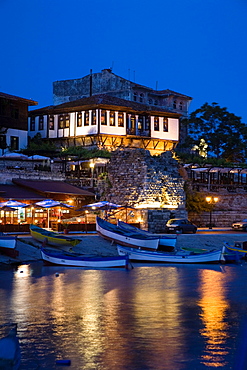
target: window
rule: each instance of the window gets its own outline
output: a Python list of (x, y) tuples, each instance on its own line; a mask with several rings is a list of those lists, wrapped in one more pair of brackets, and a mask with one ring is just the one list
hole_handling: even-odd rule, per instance
[(136, 119), (135, 115), (132, 114), (130, 117), (131, 127), (133, 129), (135, 129)]
[(144, 117), (142, 116), (138, 116), (138, 130), (143, 131), (144, 125)]
[(0, 135), (0, 149), (6, 149), (7, 148), (6, 135)]
[(182, 110), (183, 110), (183, 102), (180, 101), (179, 105), (179, 109)]
[(51, 115), (49, 117), (49, 130), (54, 130), (54, 117), (55, 116)]
[(105, 110), (101, 110), (101, 125), (106, 125), (107, 124), (106, 117), (106, 111)]
[(110, 115), (110, 126), (115, 126), (115, 112), (112, 112), (111, 110)]
[(154, 105), (158, 105), (158, 100), (155, 100), (154, 103)]
[(123, 112), (118, 112), (118, 127), (124, 127), (124, 116)]
[(89, 126), (89, 111), (86, 111), (85, 114), (85, 123), (84, 124), (85, 126)]
[(77, 127), (82, 127), (82, 112), (78, 112), (77, 115)]
[(159, 117), (154, 117), (154, 131), (159, 131)]
[(44, 129), (44, 120), (43, 116), (39, 116), (39, 127), (38, 125), (39, 128), (37, 129), (42, 130)]
[(62, 115), (60, 115), (58, 121), (58, 127), (59, 129), (63, 129), (64, 127), (64, 116)]
[(11, 136), (10, 139), (10, 146), (11, 150), (19, 150), (19, 137), (15, 136)]
[(143, 102), (144, 98), (144, 94), (142, 92), (140, 95), (139, 101), (140, 99), (140, 102)]
[(30, 131), (35, 131), (35, 118), (33, 115), (30, 120)]
[(177, 101), (175, 99), (173, 102), (173, 109), (176, 109), (177, 107)]
[(19, 117), (19, 109), (17, 108), (11, 107), (11, 118), (18, 119)]
[(153, 100), (151, 99), (149, 99), (149, 104), (152, 105), (153, 104)]
[(65, 114), (65, 128), (69, 128), (70, 124), (70, 117), (68, 113), (66, 116)]
[(137, 93), (134, 93), (133, 96), (133, 101), (137, 101)]
[(163, 132), (168, 132), (168, 118), (164, 117), (163, 118)]
[(96, 125), (97, 118), (96, 111), (97, 110), (93, 110), (92, 113), (92, 119), (91, 123), (92, 125)]
[(150, 116), (145, 116), (145, 129), (147, 132), (150, 128)]

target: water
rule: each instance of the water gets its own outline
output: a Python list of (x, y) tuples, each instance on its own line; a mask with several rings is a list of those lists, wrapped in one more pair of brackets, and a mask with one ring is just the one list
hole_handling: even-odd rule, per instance
[(193, 265), (149, 265), (135, 265), (133, 270), (127, 271), (123, 269), (93, 270), (57, 267), (46, 267), (39, 263), (28, 265), (20, 265), (17, 270), (0, 270), (0, 325), (17, 321), (22, 357), (21, 369), (49, 369), (66, 368), (56, 365), (56, 360), (72, 360), (69, 369), (100, 370), (122, 369), (187, 370), (214, 369), (214, 368), (239, 370), (246, 369), (247, 329), (247, 265)]

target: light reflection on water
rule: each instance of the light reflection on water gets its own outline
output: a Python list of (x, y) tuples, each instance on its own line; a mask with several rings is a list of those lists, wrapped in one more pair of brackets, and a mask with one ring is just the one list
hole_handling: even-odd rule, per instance
[(57, 267), (45, 267), (41, 264), (21, 265), (16, 271), (0, 271), (0, 324), (17, 321), (23, 360), (21, 369), (56, 369), (55, 359), (71, 359), (70, 369), (154, 369), (158, 370), (185, 369), (202, 369), (216, 367), (223, 369), (230, 369), (235, 360), (233, 350), (238, 344), (239, 326), (247, 307), (246, 281), (247, 270), (245, 265), (213, 266), (137, 266), (131, 272), (122, 269), (110, 270), (92, 270)]

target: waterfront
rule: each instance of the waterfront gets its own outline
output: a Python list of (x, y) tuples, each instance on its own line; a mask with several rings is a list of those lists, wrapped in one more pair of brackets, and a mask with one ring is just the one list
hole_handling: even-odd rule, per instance
[(0, 270), (0, 324), (17, 322), (22, 355), (21, 369), (57, 369), (56, 360), (63, 359), (71, 360), (70, 369), (153, 369), (157, 370), (186, 369), (210, 369), (218, 367), (222, 369), (244, 369), (241, 364), (246, 352), (245, 321), (247, 309), (247, 268), (246, 261), (238, 265), (140, 265), (134, 264), (134, 269), (96, 270), (44, 266), (40, 261), (31, 264), (21, 265), (15, 269)]

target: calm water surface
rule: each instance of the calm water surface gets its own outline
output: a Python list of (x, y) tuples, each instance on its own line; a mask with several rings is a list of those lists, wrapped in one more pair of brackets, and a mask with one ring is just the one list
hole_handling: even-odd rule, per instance
[(19, 266), (16, 270), (0, 270), (0, 325), (11, 322), (17, 322), (22, 355), (21, 369), (57, 369), (56, 360), (63, 359), (71, 360), (70, 369), (115, 369), (143, 369), (168, 370), (179, 369), (193, 370), (221, 368), (238, 370), (246, 369), (247, 337), (247, 266), (245, 262), (239, 265), (203, 265), (198, 266), (184, 265), (134, 265), (134, 269), (127, 271), (123, 269), (94, 270), (54, 267), (46, 267), (39, 263)]

